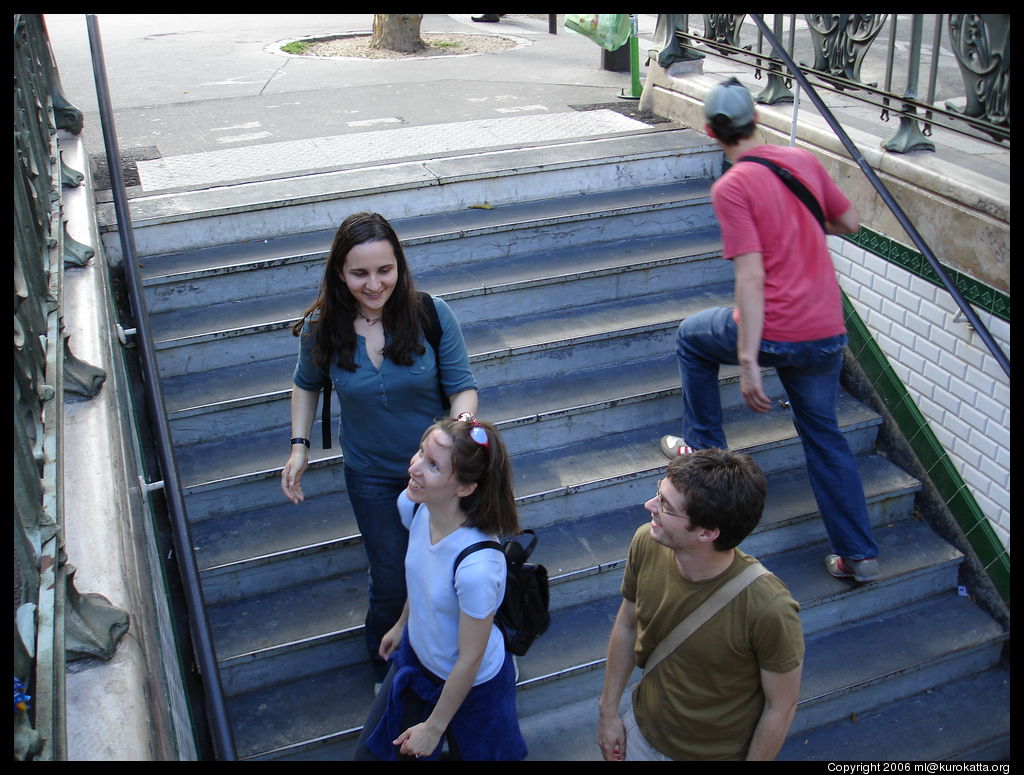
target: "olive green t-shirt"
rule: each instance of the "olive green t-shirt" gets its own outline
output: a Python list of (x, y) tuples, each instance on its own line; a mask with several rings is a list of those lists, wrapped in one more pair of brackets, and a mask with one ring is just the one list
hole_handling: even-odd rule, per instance
[[(798, 605), (778, 577), (768, 573), (753, 582), (693, 634), (639, 683), (633, 694), (633, 707), (639, 728), (648, 741), (661, 752), (677, 760), (726, 760), (744, 758), (765, 703), (759, 670), (782, 673), (795, 669), (803, 661), (804, 645)], [(637, 621), (636, 657), (641, 668), (655, 647), (684, 618), (726, 582), (740, 573), (755, 559), (737, 550), (735, 560), (726, 572), (710, 580), (690, 583), (679, 574), (672, 551), (651, 539), (649, 524), (639, 527), (632, 541), (622, 586), (622, 596), (635, 604)]]

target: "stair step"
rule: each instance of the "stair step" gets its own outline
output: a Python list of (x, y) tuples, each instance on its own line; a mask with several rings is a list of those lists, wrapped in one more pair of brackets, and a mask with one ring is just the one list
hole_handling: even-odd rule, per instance
[[(486, 202), (496, 206), (519, 201), (634, 188), (689, 179), (711, 179), (720, 167), (721, 151), (706, 138), (685, 130), (667, 130), (453, 156), (443, 158), (395, 162), (348, 170), (306, 175), (291, 179), (264, 181), (215, 187), (211, 189), (136, 197), (130, 203), (138, 255), (149, 256), (299, 233), (332, 230), (349, 214), (358, 210), (378, 211), (392, 221), (432, 213), (456, 212)], [(108, 236), (116, 224), (112, 206), (100, 206), (97, 217), (113, 262), (121, 259), (120, 245)]]
[[(663, 475), (666, 463), (657, 441), (664, 434), (679, 432), (677, 420), (619, 433), (612, 433), (513, 460), (521, 516), (525, 523), (533, 527), (643, 502), (654, 488), (656, 479)], [(804, 463), (801, 445), (793, 435), (792, 425), (787, 412), (780, 410), (757, 416), (738, 407), (724, 413), (724, 427), (731, 447), (751, 454), (765, 472), (796, 468)], [(840, 426), (847, 435), (855, 455), (869, 451), (879, 419), (851, 397), (841, 395), (838, 410)], [(557, 512), (552, 511), (548, 500), (573, 495), (559, 502)], [(641, 487), (642, 499), (636, 497), (637, 487)]]
[[(351, 575), (365, 570), (365, 556), (350, 505), (343, 491), (308, 499), (298, 506), (282, 501), (262, 509), (225, 515), (193, 524), (192, 537), (203, 579), (204, 595), (209, 605), (280, 591), (316, 576)], [(567, 606), (618, 591), (625, 549), (635, 529), (649, 518), (641, 505), (646, 495), (641, 490), (634, 505), (569, 521), (556, 522), (538, 530), (539, 543), (535, 559), (546, 566), (552, 581), (552, 608)], [(801, 471), (769, 474), (769, 494), (762, 523), (741, 547), (757, 557), (822, 541), (824, 534), (806, 475)], [(903, 515), (920, 484), (883, 458), (871, 455), (858, 460), (873, 525), (884, 526)], [(810, 565), (820, 572), (820, 555)]]
[(953, 588), (956, 584), (958, 569), (963, 557), (961, 553), (938, 536), (925, 524), (912, 519), (874, 527), (874, 535), (879, 547), (883, 577), (867, 586), (832, 577), (825, 569), (824, 559), (831, 549), (825, 542), (759, 559), (783, 581), (801, 605), (801, 618), (806, 638), (840, 627), (849, 626), (892, 609), (903, 607)]
[[(699, 285), (722, 284), (722, 261), (714, 260), (699, 268), (691, 263), (714, 254), (710, 249), (717, 238), (698, 235), (661, 241), (660, 245), (637, 250), (603, 249), (590, 251), (574, 250), (572, 264), (559, 264), (558, 271), (538, 258), (528, 269), (511, 271), (506, 264), (479, 274), (467, 272), (447, 278), (448, 288), (465, 287), (461, 290), (438, 293), (452, 305), (465, 328), (482, 315), (490, 315), (483, 328), (493, 328), (502, 306), (506, 315), (525, 316), (531, 309), (544, 316), (567, 302), (555, 299), (566, 296), (561, 288), (567, 272), (579, 292), (572, 297), (578, 304), (608, 300), (610, 294), (639, 295), (650, 284), (660, 288), (670, 283), (680, 289), (694, 283)], [(194, 316), (187, 324), (200, 334), (190, 337), (195, 344), (205, 346), (224, 338), (240, 336), (253, 345), (255, 331), (271, 329), (286, 354), (267, 361), (265, 347), (251, 348), (260, 359), (241, 366), (225, 366), (218, 360), (210, 370), (201, 370), (191, 350), (183, 350), (177, 359), (188, 367), (183, 375), (165, 377), (165, 394), (170, 417), (177, 426), (190, 426), (219, 433), (204, 416), (222, 408), (237, 408), (243, 423), (258, 421), (262, 414), (261, 401), (280, 400), (290, 391), (297, 341), (290, 336), (286, 322), (274, 326), (272, 320), (282, 317), (267, 310), (281, 303), (264, 299), (257, 305), (228, 305), (228, 313), (237, 322), (236, 307), (252, 307), (245, 315), (253, 326), (241, 329), (224, 319), (205, 332)], [(505, 289), (511, 289), (519, 301), (498, 303)], [(663, 282), (652, 282), (652, 272), (667, 272)], [(676, 282), (675, 274), (691, 277), (690, 283)], [(519, 299), (519, 293), (531, 289), (530, 300)], [(178, 443), (191, 443), (193, 436), (181, 436)], [(599, 284), (590, 292), (584, 288), (591, 282)], [(537, 301), (538, 293), (549, 301)]]
[[(298, 342), (289, 329), (314, 298), (337, 224), (355, 210), (378, 210), (394, 223), (419, 287), (446, 300), (460, 321), (480, 391), (481, 415), (497, 423), (511, 451), (522, 523), (540, 533), (535, 559), (549, 568), (553, 626), (519, 662), (518, 706), (532, 759), (596, 759), (596, 705), (630, 537), (649, 518), (643, 507), (666, 467), (657, 439), (680, 428), (681, 400), (674, 350), (678, 322), (703, 308), (733, 304), (732, 267), (721, 259), (720, 235), (709, 204), (710, 182), (718, 172), (721, 150), (696, 132), (658, 129), (627, 135), (378, 164), (305, 176), (133, 199), (131, 205), (169, 416), (211, 628), (240, 757), (285, 760), (348, 759), (372, 699), (373, 677), (365, 654), (366, 557), (345, 490), (341, 449), (314, 449), (303, 482), (305, 503), (287, 504), (278, 484)], [(725, 367), (719, 377), (729, 446), (751, 453), (770, 480), (763, 523), (740, 546), (778, 573), (800, 603), (808, 649), (800, 705), (789, 745), (802, 744), (804, 758), (872, 750), (867, 743), (845, 749), (833, 742), (853, 715), (893, 761), (908, 758), (882, 727), (919, 728), (922, 759), (1003, 750), (1006, 732), (977, 715), (994, 732), (930, 740), (923, 709), (968, 706), (946, 690), (993, 694), (997, 711), (1007, 706), (1008, 692), (995, 667), (1008, 634), (971, 602), (954, 594), (961, 554), (910, 514), (921, 484), (874, 451), (880, 416), (843, 392), (839, 399), (840, 423), (857, 461), (882, 559), (883, 578), (867, 586), (832, 578), (823, 566), (827, 543), (783, 390), (773, 369), (763, 370), (773, 411), (755, 416), (741, 402), (736, 367)]]
[(882, 704), (878, 708), (790, 737), (780, 752), (778, 759), (794, 761), (943, 761), (947, 760), (978, 761), (990, 760), (1008, 761), (1010, 753), (1010, 677), (1008, 665), (999, 665), (896, 702)]
[[(456, 270), (471, 277), (493, 275), (512, 259), (524, 260), (523, 271), (538, 260), (549, 268), (580, 261), (581, 250), (565, 248), (589, 242), (596, 250), (636, 252), (674, 244), (687, 251), (697, 232), (706, 233), (709, 251), (719, 248), (717, 227), (707, 227), (710, 209), (707, 181), (685, 181), (665, 185), (514, 204), (488, 210), (471, 209), (459, 213), (422, 216), (393, 223), (417, 283), (424, 288), (444, 282), (444, 275)], [(335, 232), (322, 231), (160, 256), (147, 256), (140, 261), (154, 326), (181, 326), (184, 309), (194, 309), (201, 320), (205, 311), (222, 303), (280, 295), (282, 291), (305, 292), (311, 299), (316, 293)], [(634, 246), (622, 240), (623, 233), (638, 241)]]
[[(548, 517), (530, 514), (546, 507), (534, 508), (534, 504), (570, 493), (580, 493), (659, 474), (666, 462), (656, 443), (661, 435), (678, 431), (678, 421), (666, 421), (656, 425), (620, 433), (565, 438), (565, 446), (513, 457), (516, 490), (525, 521), (535, 526), (552, 520)], [(230, 484), (277, 477), (283, 464), (281, 449), (282, 430), (274, 429), (181, 450), (178, 454), (179, 472), (187, 494)], [(781, 409), (757, 416), (739, 407), (724, 413), (727, 438), (733, 448), (749, 450), (766, 471), (793, 468), (803, 464), (803, 452), (798, 440), (794, 438), (789, 413)], [(870, 449), (880, 417), (843, 392), (838, 405), (840, 422), (856, 455)], [(337, 445), (330, 450), (312, 450), (311, 467), (334, 465), (341, 460)], [(590, 503), (588, 498), (579, 499), (583, 514), (608, 510), (608, 502)], [(270, 488), (274, 500), (264, 503), (236, 504), (236, 508), (268, 506), (280, 497)], [(322, 494), (308, 487), (304, 476), (304, 490), (309, 497)], [(607, 497), (609, 492), (598, 493), (599, 501)], [(202, 518), (190, 509), (191, 519)], [(631, 496), (623, 505), (634, 502)]]
[(792, 735), (889, 704), (990, 667), (998, 662), (1002, 645), (1007, 637), (998, 624), (966, 598), (948, 593), (937, 597), (827, 633), (809, 642), (804, 665), (800, 705), (791, 730)]
[[(237, 599), (210, 606), (217, 622), (214, 629), (226, 692), (233, 693), (252, 688), (251, 678), (324, 670), (328, 659), (339, 668), (363, 660), (362, 629), (366, 591), (365, 563), (360, 546), (352, 544), (348, 548), (348, 572), (320, 581), (303, 580), (297, 570), (289, 587), (271, 591), (250, 588), (243, 594), (235, 588)], [(801, 604), (806, 636), (893, 608), (903, 606), (952, 587), (961, 555), (924, 526), (909, 519), (878, 529), (877, 536), (884, 560), (883, 579), (867, 588), (829, 577), (822, 562), (828, 547), (823, 543), (803, 548), (798, 547), (763, 560), (789, 587)], [(634, 531), (648, 519), (638, 507), (631, 513), (613, 512), (540, 530), (536, 561), (546, 566), (551, 580), (551, 609), (555, 620), (571, 615), (581, 604), (616, 597), (620, 587), (626, 552)], [(313, 663), (297, 653), (303, 648), (319, 649), (324, 655)], [(334, 598), (345, 603), (324, 609), (321, 602)], [(558, 647), (550, 656), (560, 660), (565, 649)], [(522, 680), (538, 678), (527, 671), (521, 674)], [(243, 590), (249, 582), (239, 579), (236, 586)]]
[[(680, 296), (690, 289), (731, 286), (729, 267), (716, 257), (717, 238), (713, 233), (700, 232), (681, 239), (659, 241), (633, 251), (620, 250), (613, 246), (586, 254), (577, 249), (565, 254), (545, 254), (513, 271), (508, 260), (494, 263), (479, 277), (462, 270), (428, 276), (421, 287), (449, 301), (466, 333), (475, 325), (493, 330), (497, 320), (513, 323), (522, 316), (571, 315), (568, 306), (606, 304), (647, 295), (652, 287)], [(311, 284), (297, 289), (280, 286), (262, 289), (254, 298), (232, 299), (195, 309), (181, 309), (152, 315), (152, 325), (163, 378), (219, 368), (225, 363), (254, 362), (296, 353), (296, 343), (290, 331), (316, 295), (317, 276)], [(574, 296), (565, 296), (560, 283), (575, 279)], [(682, 271), (683, 264), (701, 262), (695, 271)], [(565, 259), (565, 271), (556, 268), (560, 259)]]
[[(776, 761), (1007, 761), (1010, 754), (1010, 732), (1009, 725), (1010, 681), (1008, 668), (1000, 665), (862, 714), (856, 714), (820, 728), (790, 736), (776, 757)], [(521, 728), (529, 746), (528, 761), (602, 761), (596, 739), (598, 718), (596, 698), (600, 692), (603, 670), (598, 670), (585, 697), (521, 719)], [(323, 751), (310, 751), (310, 759), (324, 757)]]
[[(603, 367), (618, 367), (672, 356), (676, 329), (681, 318), (713, 303), (726, 301), (726, 295), (703, 292), (700, 297), (663, 295), (650, 304), (630, 309), (620, 305), (604, 303), (570, 315), (563, 313), (537, 315), (504, 324), (506, 331), (501, 342), (484, 324), (463, 328), (470, 359), (481, 391)], [(242, 364), (199, 370), (193, 365), (191, 372), (163, 379), (166, 406), (173, 423), (229, 409), (243, 409), (289, 396), (299, 343), (289, 335), (287, 344), (290, 351), (276, 357)], [(612, 351), (621, 357), (605, 356), (575, 368), (561, 365), (570, 360), (574, 366), (583, 357), (573, 359), (573, 350)], [(546, 353), (548, 366), (531, 368), (515, 362), (516, 356)], [(670, 308), (658, 310), (658, 301)], [(723, 367), (723, 374), (729, 373), (731, 367)], [(196, 421), (209, 425), (206, 419)]]
[[(821, 724), (847, 725), (851, 714), (869, 714), (873, 707), (887, 708), (902, 700), (988, 668), (998, 661), (1003, 635), (995, 624), (965, 599), (946, 594), (829, 634), (807, 638), (801, 697), (789, 742), (778, 758), (782, 760), (803, 758), (792, 753), (797, 741), (813, 735), (820, 719), (829, 719)], [(563, 681), (571, 686), (548, 682), (521, 692), (517, 705), (532, 760), (600, 760), (596, 742), (596, 699), (603, 681), (603, 666), (593, 667), (593, 661), (603, 659), (611, 624), (604, 620), (618, 609), (616, 605), (581, 605), (575, 633), (566, 633), (562, 642), (545, 644), (550, 649), (566, 648), (575, 663), (589, 667), (586, 671), (570, 675)], [(859, 749), (856, 755), (828, 754), (827, 742), (817, 749), (822, 759), (872, 759), (869, 745)], [(877, 758), (899, 760), (909, 758), (902, 753)], [(633, 676), (627, 696), (640, 676), (639, 669)], [(534, 691), (544, 700), (534, 708)], [(995, 707), (1001, 707), (998, 694), (991, 699)], [(592, 618), (598, 624), (588, 627), (586, 622)], [(599, 645), (575, 646), (603, 640)], [(547, 634), (536, 645), (544, 643)]]
[[(800, 704), (791, 735), (803, 735), (807, 730), (869, 711), (877, 704), (887, 705), (996, 665), (1005, 636), (998, 626), (965, 599), (945, 594), (834, 632), (808, 639)], [(245, 726), (235, 739), (241, 755), (255, 756), (290, 741), (291, 747), (280, 754), (316, 757), (315, 749), (327, 743), (339, 745), (356, 737), (370, 702), (370, 672), (364, 666), (361, 685), (357, 666), (346, 672), (333, 670), (229, 699), (233, 714), (245, 715)], [(558, 713), (574, 737), (593, 739), (594, 727), (568, 722), (567, 710), (584, 706), (585, 696), (593, 703), (600, 683), (608, 637), (620, 600), (608, 598), (568, 609), (519, 662), (520, 676), (517, 704), (524, 729), (538, 729), (534, 714)], [(558, 751), (543, 748), (543, 741), (527, 737), (531, 760), (560, 759)], [(338, 698), (336, 703), (323, 703), (323, 697)]]
[(373, 699), (373, 674), (368, 662), (343, 670), (334, 670), (226, 699), (232, 724), (238, 758), (276, 758), (300, 753), (304, 750), (317, 749), (332, 742), (346, 741), (350, 745), (358, 735)]

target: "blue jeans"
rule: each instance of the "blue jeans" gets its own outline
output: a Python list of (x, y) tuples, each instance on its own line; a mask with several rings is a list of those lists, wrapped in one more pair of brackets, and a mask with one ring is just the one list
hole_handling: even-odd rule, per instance
[(406, 596), (404, 563), (408, 541), (408, 530), (402, 525), (397, 506), (397, 498), (407, 485), (407, 478), (400, 479), (354, 471), (345, 465), (344, 471), (347, 490), (364, 544), (369, 566), (369, 601), (365, 624), (365, 634), (368, 651), (373, 664), (377, 681), (382, 681), (387, 672), (387, 663), (377, 655), (381, 638), (398, 620), (404, 607)]
[[(802, 442), (812, 489), (834, 552), (850, 560), (875, 558), (879, 550), (873, 538), (858, 466), (838, 423), (836, 408), (846, 334), (823, 339), (799, 342), (778, 342), (762, 339), (759, 365), (775, 367), (790, 403), (794, 424)], [(687, 444), (697, 449), (713, 447), (726, 449), (718, 377), (720, 364), (738, 364), (737, 345), (738, 328), (733, 319), (732, 308), (720, 307), (705, 310), (684, 320), (678, 328), (677, 355), (683, 390), (683, 412), (682, 435)]]

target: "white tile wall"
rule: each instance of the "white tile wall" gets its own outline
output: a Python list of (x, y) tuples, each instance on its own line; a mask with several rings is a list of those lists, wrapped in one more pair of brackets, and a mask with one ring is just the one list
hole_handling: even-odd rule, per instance
[[(957, 321), (959, 310), (948, 292), (848, 241), (831, 236), (830, 244), (840, 284), (949, 457), (1008, 552), (1010, 541), (1010, 432), (1009, 381), (978, 335), (963, 321)], [(980, 319), (1010, 358), (1010, 325), (982, 310), (977, 310)]]

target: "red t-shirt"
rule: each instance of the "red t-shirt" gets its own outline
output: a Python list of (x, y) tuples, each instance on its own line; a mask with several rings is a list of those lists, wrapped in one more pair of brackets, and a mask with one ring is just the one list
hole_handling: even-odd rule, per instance
[[(819, 339), (845, 333), (840, 292), (824, 232), (808, 209), (785, 185), (773, 171), (757, 163), (736, 163), (711, 187), (712, 203), (721, 228), (724, 258), (729, 259), (745, 253), (758, 252), (762, 253), (765, 276), (765, 315), (762, 339), (792, 342)], [(765, 144), (750, 152), (791, 171), (817, 199), (827, 222), (842, 216), (852, 205), (815, 157), (804, 149)]]

